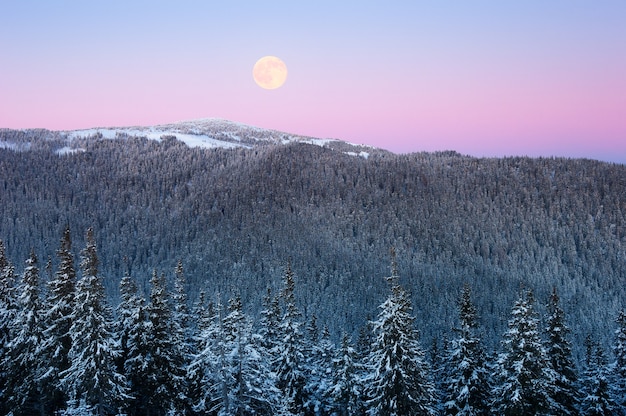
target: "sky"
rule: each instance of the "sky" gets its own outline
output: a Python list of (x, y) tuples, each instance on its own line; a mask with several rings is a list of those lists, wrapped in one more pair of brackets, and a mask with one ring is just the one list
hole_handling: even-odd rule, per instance
[[(67, 130), (93, 127), (150, 125), (213, 117), (319, 138), (335, 138), (401, 152), (452, 150), (476, 156), (505, 156), (514, 155), (584, 157), (626, 164), (626, 0), (409, 1), (237, 1), (189, 0), (169, 1), (0, 0), (0, 128), (40, 128)], [(253, 64), (264, 55), (275, 55), (286, 63), (289, 77), (281, 88), (266, 91), (255, 84), (252, 75)]]

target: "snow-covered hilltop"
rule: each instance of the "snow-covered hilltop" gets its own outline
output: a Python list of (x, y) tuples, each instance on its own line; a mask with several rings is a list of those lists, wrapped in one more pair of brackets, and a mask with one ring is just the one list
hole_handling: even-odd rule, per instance
[[(252, 148), (258, 146), (287, 144), (296, 142), (316, 145), (340, 150), (347, 154), (367, 158), (373, 149), (367, 146), (357, 145), (334, 139), (322, 139), (296, 135), (275, 130), (265, 129), (217, 118), (208, 118), (151, 126), (114, 127), (96, 128), (60, 132), (71, 142), (75, 139), (92, 137), (96, 136), (101, 138), (110, 139), (133, 137), (144, 137), (154, 140), (160, 140), (166, 136), (173, 137), (191, 147), (208, 148)], [(72, 147), (71, 145), (66, 149), (58, 149), (66, 154)]]
[(65, 155), (85, 151), (85, 141), (90, 139), (121, 140), (136, 137), (159, 141), (166, 137), (174, 138), (192, 148), (216, 149), (251, 148), (282, 145), (294, 143), (306, 143), (335, 150), (353, 156), (367, 158), (372, 153), (385, 151), (368, 146), (354, 144), (335, 139), (323, 139), (303, 136), (269, 129), (265, 129), (217, 118), (208, 118), (151, 126), (99, 127), (77, 130), (55, 131), (40, 129), (13, 130), (0, 128), (0, 149), (6, 148), (18, 151), (24, 151), (40, 149), (49, 149), (60, 155)]

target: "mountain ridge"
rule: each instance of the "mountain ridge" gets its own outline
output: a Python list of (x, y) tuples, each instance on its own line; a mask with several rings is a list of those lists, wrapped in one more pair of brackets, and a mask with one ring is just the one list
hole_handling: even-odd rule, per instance
[[(189, 146), (209, 149), (214, 148), (252, 148), (258, 146), (285, 144), (296, 142), (312, 144), (337, 150), (341, 149), (348, 154), (365, 157), (369, 156), (369, 152), (386, 152), (385, 150), (366, 145), (350, 143), (339, 139), (323, 139), (299, 135), (271, 129), (267, 129), (219, 118), (203, 118), (170, 123), (145, 126), (107, 127), (96, 127), (84, 129), (66, 130), (26, 129), (0, 129), (5, 131), (5, 135), (12, 131), (16, 132), (33, 133), (39, 137), (43, 134), (49, 136), (48, 140), (54, 143), (65, 145), (52, 150), (63, 154), (84, 150), (78, 145), (82, 139), (95, 138), (112, 139), (134, 137), (145, 137), (152, 140), (160, 141), (162, 137), (173, 137)], [(0, 139), (0, 148), (10, 148), (14, 150), (30, 150), (33, 144), (27, 141), (12, 142)]]

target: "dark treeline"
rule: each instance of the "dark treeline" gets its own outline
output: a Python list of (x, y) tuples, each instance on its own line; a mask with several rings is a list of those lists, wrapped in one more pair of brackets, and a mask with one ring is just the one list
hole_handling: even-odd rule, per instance
[[(33, 247), (45, 265), (66, 225), (77, 231), (93, 226), (102, 259), (101, 269), (107, 294), (117, 302), (119, 279), (127, 273), (135, 277), (140, 290), (148, 293), (151, 267), (173, 271), (179, 258), (184, 258), (188, 276), (186, 289), (193, 301), (201, 290), (218, 291), (229, 298), (237, 287), (247, 313), (257, 314), (263, 308), (258, 295), (270, 285), (274, 291), (279, 290), (275, 277), (283, 272), (285, 258), (292, 258), (292, 267), (299, 279), (295, 294), (306, 320), (315, 313), (336, 338), (343, 329), (355, 336), (360, 326), (384, 298), (388, 289), (380, 278), (388, 268), (387, 248), (394, 245), (400, 253), (401, 283), (411, 294), (416, 315), (423, 318), (422, 338), (428, 343), (456, 321), (454, 301), (466, 281), (473, 288), (487, 347), (494, 349), (507, 325), (506, 317), (522, 286), (536, 288), (537, 299), (547, 299), (555, 286), (576, 330), (572, 332), (576, 362), (585, 360), (584, 339), (591, 332), (605, 349), (610, 346), (612, 323), (626, 296), (626, 166), (587, 160), (513, 158), (477, 159), (450, 152), (397, 155), (371, 149), (368, 159), (343, 153), (352, 149), (332, 149), (299, 143), (260, 146), (247, 149), (193, 149), (170, 137), (160, 141), (120, 136), (116, 141), (95, 137), (68, 142), (63, 134), (41, 130), (25, 131), (0, 130), (0, 142), (13, 143), (12, 148), (0, 148), (0, 232), (11, 259), (25, 259)], [(80, 151), (59, 155), (55, 151), (68, 146)], [(82, 246), (87, 242), (78, 234), (75, 245)], [(542, 301), (537, 310), (546, 312)]]
[(306, 321), (294, 296), (298, 282), (289, 261), (285, 267), (279, 291), (266, 290), (258, 316), (246, 313), (240, 296), (232, 296), (224, 303), (219, 293), (201, 292), (192, 304), (188, 298), (185, 271), (180, 260), (170, 276), (153, 271), (145, 294), (131, 275), (122, 277), (119, 287), (119, 302), (114, 309), (106, 296), (94, 231), (88, 228), (78, 263), (74, 259), (70, 229), (66, 228), (56, 253), (58, 266), (41, 265), (32, 251), (20, 275), (8, 259), (4, 243), (0, 240), (0, 414), (14, 415), (435, 415), (626, 415), (626, 313), (620, 311), (613, 323), (612, 348), (608, 352), (591, 335), (584, 341), (585, 360), (577, 367), (572, 356), (571, 332), (556, 289), (552, 290), (541, 318), (533, 290), (522, 288), (509, 311), (506, 329), (501, 335), (495, 352), (485, 347), (479, 316), (469, 284), (457, 294), (455, 329), (438, 335), (446, 341), (424, 348), (418, 329), (426, 324), (413, 308), (411, 298), (400, 282), (400, 271), (394, 248), (391, 253), (391, 270), (386, 280), (387, 294), (372, 320), (364, 322), (354, 341), (345, 329), (336, 343), (326, 325), (321, 326), (314, 314)]

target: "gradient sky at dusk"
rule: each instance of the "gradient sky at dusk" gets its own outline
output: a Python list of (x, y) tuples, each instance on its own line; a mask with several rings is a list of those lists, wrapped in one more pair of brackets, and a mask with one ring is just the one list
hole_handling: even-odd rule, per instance
[[(0, 0), (0, 127), (19, 128), (77, 129), (91, 127), (159, 124), (198, 118), (217, 117), (292, 133), (368, 144), (398, 152), (452, 150), (478, 156), (526, 155), (584, 157), (626, 163), (626, 0), (426, 1), (168, 1)], [(288, 65), (289, 75), (284, 87), (276, 90), (261, 90), (252, 79), (252, 65), (263, 55), (277, 55)]]

